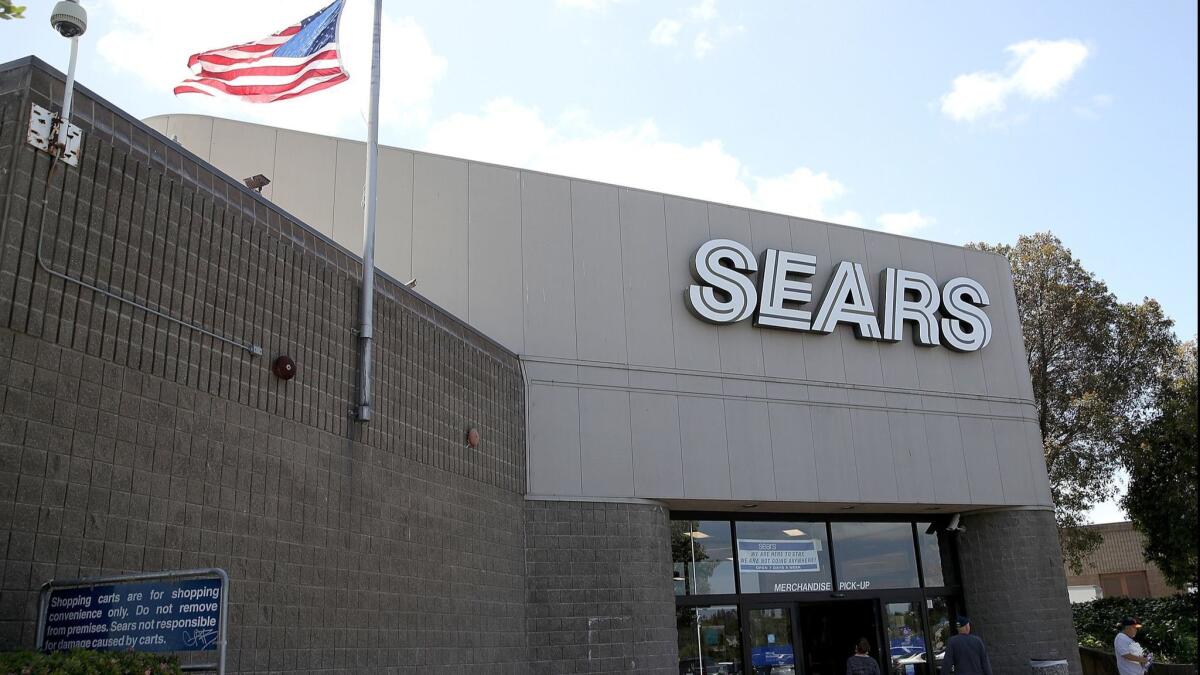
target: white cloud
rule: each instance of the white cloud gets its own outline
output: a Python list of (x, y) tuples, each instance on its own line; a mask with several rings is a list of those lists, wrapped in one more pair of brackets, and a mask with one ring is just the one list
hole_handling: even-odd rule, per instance
[(1113, 103), (1113, 96), (1105, 94), (1098, 94), (1090, 97), (1086, 103), (1077, 105), (1073, 107), (1073, 111), (1080, 116), (1089, 119), (1095, 119), (1099, 118), (1101, 110), (1110, 107)]
[(586, 11), (601, 11), (606, 10), (609, 6), (621, 3), (625, 0), (555, 0), (556, 5), (562, 7)]
[(1017, 96), (1031, 100), (1045, 100), (1055, 97), (1080, 69), (1089, 55), (1089, 48), (1078, 40), (1065, 39), (1056, 41), (1030, 40), (1010, 45), (1005, 49), (1012, 57), (1004, 72), (976, 72), (958, 76), (953, 81), (951, 90), (941, 97), (941, 112), (955, 121), (971, 121), (1005, 110), (1008, 99)]
[[(153, 0), (109, 0), (105, 7), (114, 28), (99, 37), (96, 49), (114, 69), (124, 72), (161, 91), (169, 91), (191, 73), (185, 65), (190, 54), (265, 37), (304, 17), (292, 1), (268, 0), (257, 2), (210, 0), (201, 13), (188, 4)], [(348, 82), (309, 96), (265, 105), (244, 103), (233, 98), (184, 95), (177, 99), (186, 111), (243, 119), (319, 133), (361, 135), (368, 102), (371, 37), (370, 3), (348, 2), (340, 24), (339, 45), (345, 66), (352, 76)], [(428, 124), (433, 88), (447, 70), (446, 60), (434, 51), (422, 28), (409, 18), (391, 16), (385, 12), (382, 23), (381, 70), (382, 74), (380, 119), (383, 124), (418, 127)], [(164, 27), (183, 27), (165, 31)]]
[(503, 164), (799, 216), (860, 225), (862, 219), (857, 213), (836, 207), (849, 190), (826, 173), (800, 167), (777, 176), (758, 176), (725, 149), (719, 140), (708, 140), (692, 145), (666, 140), (652, 119), (612, 131), (595, 128), (585, 113), (573, 111), (554, 123), (546, 122), (538, 110), (505, 98), (490, 101), (480, 114), (456, 114), (432, 124), (424, 150)]
[(691, 18), (696, 21), (705, 22), (713, 20), (717, 15), (716, 0), (701, 0), (699, 3), (689, 8), (688, 13)]
[(693, 44), (693, 54), (697, 59), (701, 59), (709, 52), (713, 49), (714, 45), (712, 41), (709, 37), (706, 31), (702, 31), (696, 35)]
[(662, 18), (651, 31), (650, 38), (650, 43), (660, 46), (671, 46), (677, 43), (678, 35), (682, 27), (681, 22), (672, 19)]
[(880, 229), (886, 232), (901, 235), (911, 235), (936, 223), (936, 219), (923, 215), (917, 209), (902, 213), (884, 213), (877, 217), (876, 222)]

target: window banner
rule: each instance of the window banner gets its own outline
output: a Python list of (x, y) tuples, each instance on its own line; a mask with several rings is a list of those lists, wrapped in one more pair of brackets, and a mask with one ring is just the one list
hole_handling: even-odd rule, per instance
[(818, 553), (820, 546), (818, 541), (811, 539), (786, 541), (770, 540), (739, 539), (737, 543), (739, 568), (742, 572), (763, 573), (789, 573), (820, 572), (820, 565)]

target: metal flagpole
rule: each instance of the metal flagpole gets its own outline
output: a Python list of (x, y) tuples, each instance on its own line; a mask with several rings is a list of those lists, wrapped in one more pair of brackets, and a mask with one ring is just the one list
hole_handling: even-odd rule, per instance
[(374, 257), (377, 183), (378, 121), (380, 81), (380, 48), (382, 0), (375, 0), (374, 5), (371, 82), (366, 165), (366, 194), (364, 208), (364, 239), (359, 332), (360, 360), (358, 401), (355, 407), (355, 417), (361, 421), (370, 421), (372, 414), (372, 376), (373, 307), (375, 274)]

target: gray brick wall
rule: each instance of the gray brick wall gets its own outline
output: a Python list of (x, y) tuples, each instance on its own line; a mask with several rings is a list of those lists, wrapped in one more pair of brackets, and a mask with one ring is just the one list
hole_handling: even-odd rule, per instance
[(1028, 673), (1031, 658), (1067, 659), (1072, 674), (1081, 674), (1077, 637), (1073, 626), (1060, 549), (1053, 513), (1045, 510), (1014, 510), (965, 516), (961, 519), (967, 530), (958, 535), (958, 548), (963, 576), (963, 591), (973, 630), (985, 640), (996, 673)]
[(527, 621), (531, 673), (657, 673), (668, 675), (678, 672), (674, 603), (669, 544), (669, 515), (664, 507), (648, 504), (528, 500), (525, 508)]
[[(381, 278), (378, 301), (376, 419), (365, 427), (348, 419), (354, 382), (357, 263), (355, 257), (88, 92), (77, 91), (75, 121), (86, 133), (80, 167), (49, 171), (51, 160), (22, 141), (30, 102), (57, 110), (60, 77), (36, 61), (0, 66), (0, 648), (33, 645), (37, 588), (50, 578), (204, 566), (221, 566), (231, 574), (231, 667), (234, 672), (526, 673), (523, 388), (516, 357), (391, 279)], [(222, 334), (264, 346), (262, 358), (46, 272), (37, 261), (39, 239), (49, 268)], [(297, 360), (298, 376), (286, 384), (270, 375), (270, 359), (283, 352)], [(472, 450), (462, 440), (468, 426), (480, 428), (483, 443)]]

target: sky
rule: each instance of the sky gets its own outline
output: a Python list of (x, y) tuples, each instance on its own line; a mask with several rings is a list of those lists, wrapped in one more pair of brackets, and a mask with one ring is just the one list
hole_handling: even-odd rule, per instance
[[(529, 0), (513, 3), (385, 1), (382, 50), (381, 143), (855, 225), (955, 244), (977, 241), (1013, 243), (1022, 234), (1051, 230), (1123, 301), (1159, 300), (1185, 340), (1197, 333), (1197, 3), (1181, 0), (1140, 3), (1093, 1), (923, 2), (664, 0)], [(208, 114), (364, 140), (370, 51), (370, 1), (346, 0), (339, 39), (349, 82), (298, 100), (259, 106), (197, 95), (173, 96), (191, 53), (262, 38), (322, 8), (326, 0), (165, 2), (161, 0), (84, 0), (90, 26), (82, 39), (77, 79), (138, 118), (167, 113)], [(65, 71), (69, 44), (49, 27), (50, 0), (25, 0), (27, 19), (0, 23), (0, 62), (33, 54)], [(1121, 519), (1120, 509), (1111, 502), (1092, 511), (1096, 523)]]

